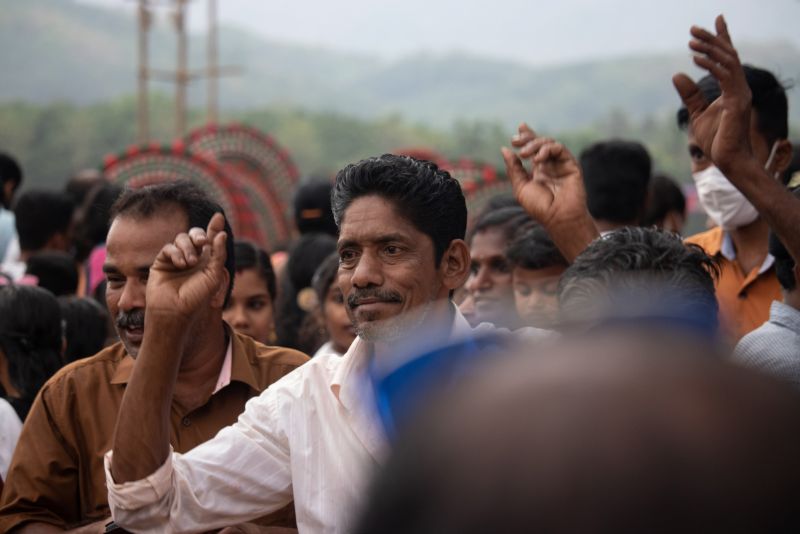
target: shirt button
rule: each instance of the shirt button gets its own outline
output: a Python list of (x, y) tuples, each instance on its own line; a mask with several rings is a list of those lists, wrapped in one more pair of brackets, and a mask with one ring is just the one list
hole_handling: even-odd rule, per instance
[(184, 427), (187, 427), (191, 425), (191, 421), (188, 417), (184, 417), (181, 422)]

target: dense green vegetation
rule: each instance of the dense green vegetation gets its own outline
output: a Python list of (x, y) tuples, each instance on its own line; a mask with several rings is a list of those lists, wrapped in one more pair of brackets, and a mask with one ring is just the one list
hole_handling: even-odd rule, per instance
[[(452, 158), (468, 157), (501, 166), (499, 147), (507, 142), (513, 131), (496, 122), (458, 120), (448, 130), (412, 123), (397, 114), (371, 120), (354, 118), (337, 114), (290, 109), (263, 108), (246, 112), (226, 112), (224, 119), (244, 122), (271, 134), (288, 149), (302, 174), (331, 174), (347, 163), (368, 156), (404, 147), (430, 147)], [(135, 101), (131, 97), (85, 106), (61, 103), (40, 106), (27, 103), (0, 104), (0, 148), (18, 156), (25, 170), (27, 186), (60, 186), (71, 172), (83, 168), (100, 166), (106, 154), (120, 151), (135, 141)], [(584, 128), (565, 131), (545, 131), (551, 135), (556, 135), (576, 151), (596, 140), (612, 137), (639, 139), (645, 143), (655, 159), (657, 168), (683, 179), (688, 177), (688, 160), (685, 154), (683, 134), (676, 128), (673, 118), (668, 116), (637, 122), (629, 122), (621, 112), (613, 112), (605, 118)], [(150, 103), (153, 137), (167, 143), (173, 139), (171, 101), (160, 96)], [(201, 112), (192, 111), (190, 124), (199, 125), (204, 120)]]

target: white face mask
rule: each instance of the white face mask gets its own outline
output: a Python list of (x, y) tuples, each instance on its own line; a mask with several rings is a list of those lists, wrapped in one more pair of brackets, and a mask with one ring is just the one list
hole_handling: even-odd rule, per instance
[[(726, 231), (745, 226), (756, 220), (759, 214), (757, 210), (735, 186), (721, 173), (718, 168), (712, 165), (705, 169), (692, 175), (696, 185), (699, 202), (709, 217), (719, 226)], [(769, 169), (779, 143), (775, 142), (765, 165), (765, 169)]]

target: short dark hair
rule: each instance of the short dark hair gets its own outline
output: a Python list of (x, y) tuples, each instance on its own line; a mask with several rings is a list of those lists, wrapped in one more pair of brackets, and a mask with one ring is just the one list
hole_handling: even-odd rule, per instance
[(718, 264), (697, 245), (684, 243), (678, 235), (651, 228), (627, 227), (609, 233), (593, 241), (575, 260), (562, 275), (559, 285), (559, 305), (565, 310), (571, 302), (581, 303), (594, 301), (598, 290), (623, 298), (631, 297), (655, 306), (670, 304), (668, 309), (661, 309), (665, 316), (674, 317), (680, 313), (677, 307), (681, 307), (687, 321), (692, 320), (708, 325), (717, 325), (718, 308), (713, 277), (718, 276)]
[(110, 183), (97, 168), (88, 168), (77, 171), (70, 177), (64, 187), (64, 191), (71, 199), (76, 206), (81, 206), (93, 190), (105, 183)]
[(74, 295), (78, 291), (79, 277), (78, 265), (70, 254), (58, 251), (44, 251), (31, 255), (26, 262), (26, 274), (35, 276), (38, 280), (38, 286), (47, 289), (57, 297), (67, 295)]
[(487, 201), (483, 211), (479, 217), (490, 211), (496, 210), (501, 208), (510, 207), (519, 207), (520, 205), (513, 193), (500, 193), (493, 196)]
[[(752, 106), (756, 113), (757, 119), (756, 125), (759, 132), (771, 143), (788, 137), (788, 105), (785, 88), (770, 71), (750, 65), (743, 65), (745, 77), (752, 94)], [(712, 75), (706, 75), (697, 82), (697, 86), (707, 102), (711, 103), (719, 97), (721, 93), (718, 81)], [(687, 108), (683, 106), (677, 111), (677, 124), (682, 129), (686, 129), (689, 124), (689, 116)]]
[(315, 272), (312, 281), (312, 286), (316, 293), (321, 308), (324, 307), (325, 298), (330, 288), (337, 276), (339, 264), (339, 257), (338, 253), (334, 252), (327, 257), (319, 266)]
[(464, 239), (467, 221), (466, 202), (459, 182), (446, 171), (441, 169), (434, 163), (405, 156), (385, 154), (379, 157), (371, 157), (346, 166), (337, 174), (332, 194), (332, 205), (335, 221), (340, 229), (347, 208), (357, 198), (369, 195), (377, 195), (392, 201), (398, 211), (421, 232), (430, 237), (433, 242), (435, 261), (438, 265), (452, 240)]
[(501, 231), (506, 241), (510, 241), (513, 237), (520, 226), (530, 220), (530, 218), (523, 208), (517, 205), (498, 208), (493, 210), (484, 212), (476, 222), (471, 231), (469, 239), (472, 240), (476, 234), (492, 229), (497, 229)]
[(274, 303), (276, 296), (276, 276), (268, 253), (251, 242), (243, 240), (237, 240), (234, 247), (235, 269), (237, 273), (247, 269), (251, 269), (255, 270), (259, 277), (265, 282), (270, 298)]
[(62, 297), (58, 299), (65, 327), (66, 349), (64, 353), (64, 358), (66, 363), (94, 355), (103, 348), (108, 337), (109, 330), (108, 314), (105, 308), (93, 298)]
[[(773, 231), (769, 231), (769, 252), (774, 258), (774, 266), (776, 276), (781, 286), (784, 291), (792, 291), (796, 289), (797, 285), (794, 270), (796, 264), (795, 260), (788, 251), (783, 243)], [(796, 197), (800, 198), (800, 187), (796, 187), (791, 190), (792, 194)]]
[(555, 245), (544, 227), (537, 223), (533, 222), (519, 229), (506, 250), (506, 257), (513, 266), (531, 270), (544, 269), (557, 266), (562, 266), (566, 268), (569, 264)]
[(11, 382), (20, 394), (19, 403), (14, 407), (26, 414), (38, 392), (44, 384), (63, 364), (61, 356), (62, 340), (62, 330), (60, 309), (56, 298), (48, 291), (39, 287), (7, 285), (0, 287), (0, 346), (8, 362), (8, 373)]
[(304, 352), (313, 352), (308, 344), (312, 339), (304, 339), (301, 330), (302, 325), (307, 315), (307, 310), (300, 307), (298, 296), (300, 292), (311, 286), (313, 277), (317, 267), (330, 255), (336, 251), (336, 239), (328, 234), (320, 233), (303, 234), (292, 246), (289, 255), (282, 278), (276, 308), (276, 323), (277, 345), (286, 347), (295, 348)]
[[(225, 214), (223, 208), (209, 197), (205, 191), (198, 186), (186, 180), (179, 180), (168, 182), (134, 189), (128, 188), (124, 190), (111, 208), (111, 220), (121, 216), (125, 216), (137, 218), (149, 218), (160, 212), (177, 206), (181, 208), (188, 217), (188, 227), (182, 231), (187, 231), (191, 228), (198, 227), (205, 230), (214, 214), (219, 213)], [(229, 301), (233, 286), (235, 273), (234, 234), (226, 216), (224, 228), (227, 235), (225, 267), (229, 274), (229, 284), (225, 299), (225, 305)]]
[(580, 155), (580, 160), (586, 192), (588, 209), (593, 218), (618, 223), (639, 223), (645, 208), (652, 166), (650, 157), (645, 147), (638, 142), (618, 140), (610, 140), (596, 143), (586, 148)]
[(657, 225), (662, 222), (669, 212), (677, 212), (685, 216), (686, 212), (686, 198), (677, 182), (668, 176), (663, 174), (659, 174), (654, 176), (650, 184), (650, 190), (649, 201), (642, 222), (642, 226), (650, 226)]
[(22, 181), (23, 177), (22, 171), (16, 160), (11, 156), (9, 154), (0, 152), (0, 205), (7, 208), (10, 207), (10, 199), (4, 198), (4, 185), (8, 182), (13, 182), (15, 191), (18, 188)]
[(14, 206), (17, 233), (19, 237), (20, 249), (24, 251), (32, 251), (41, 250), (54, 235), (67, 232), (72, 222), (74, 207), (73, 203), (65, 193), (38, 189), (31, 189), (19, 196)]
[(298, 187), (294, 199), (294, 214), (296, 227), (301, 234), (319, 232), (335, 236), (338, 234), (331, 207), (331, 196), (332, 184), (330, 180), (318, 178), (313, 178)]

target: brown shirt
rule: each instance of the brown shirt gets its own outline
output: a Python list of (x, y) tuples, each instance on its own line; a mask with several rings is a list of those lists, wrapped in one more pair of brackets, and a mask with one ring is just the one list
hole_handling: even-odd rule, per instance
[(720, 269), (720, 275), (716, 282), (716, 294), (719, 305), (721, 326), (734, 342), (736, 341), (768, 320), (771, 303), (775, 300), (782, 301), (782, 293), (773, 265), (766, 269), (757, 266), (748, 273), (743, 272), (737, 261), (726, 258), (722, 252), (724, 235), (721, 228), (717, 227), (708, 231), (689, 237), (685, 241), (701, 246), (707, 254), (717, 259)]
[[(42, 387), (26, 420), (14, 454), (0, 499), (0, 533), (29, 522), (45, 522), (64, 528), (70, 528), (109, 517), (103, 456), (112, 446), (113, 431), (123, 394), (134, 364), (120, 342), (90, 358), (72, 363), (61, 370)], [(176, 452), (185, 452), (210, 439), (222, 428), (235, 422), (248, 400), (308, 360), (307, 356), (290, 349), (264, 346), (245, 336), (234, 334), (232, 338), (231, 383), (213, 394), (203, 406), (186, 414), (173, 402), (171, 414), (171, 444)], [(276, 514), (273, 522), (283, 523), (292, 512), (286, 509)]]

